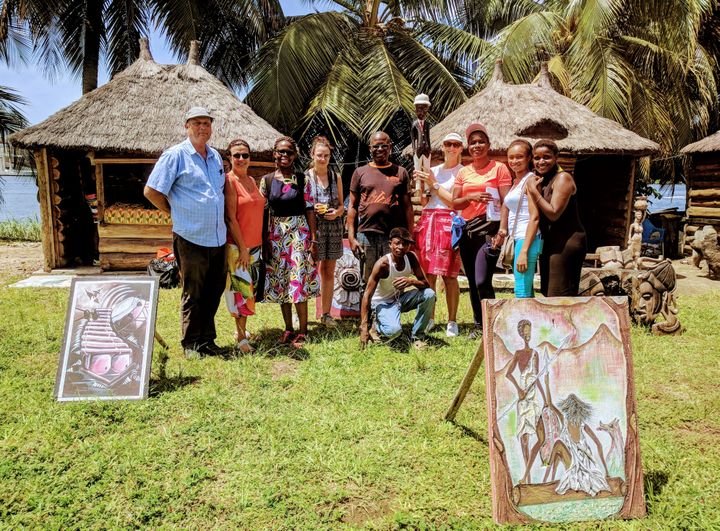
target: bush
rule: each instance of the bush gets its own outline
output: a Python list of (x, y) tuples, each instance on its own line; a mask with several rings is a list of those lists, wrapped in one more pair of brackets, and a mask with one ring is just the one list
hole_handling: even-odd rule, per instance
[(10, 220), (0, 222), (0, 240), (21, 241), (41, 241), (41, 227), (40, 222), (36, 219), (27, 218), (22, 220)]

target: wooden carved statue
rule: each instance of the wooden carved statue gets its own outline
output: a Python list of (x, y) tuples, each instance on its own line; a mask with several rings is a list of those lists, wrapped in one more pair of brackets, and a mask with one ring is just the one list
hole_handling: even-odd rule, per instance
[[(682, 333), (682, 326), (677, 317), (678, 310), (674, 293), (676, 282), (676, 275), (670, 260), (664, 260), (648, 271), (644, 271), (632, 279), (631, 308), (631, 315), (636, 322), (650, 327), (653, 334), (658, 335), (677, 335)], [(655, 322), (658, 318), (663, 319), (659, 322)]]
[(720, 280), (720, 243), (718, 239), (718, 234), (714, 227), (710, 225), (706, 225), (695, 233), (693, 241), (690, 244), (693, 250), (693, 256), (692, 258), (694, 266), (699, 267), (702, 260), (706, 261), (708, 265), (709, 275), (710, 279)]
[[(426, 119), (431, 103), (429, 97), (425, 94), (418, 94), (414, 100), (416, 119), (412, 122), (411, 129), (411, 138), (414, 166), (415, 170), (426, 172), (430, 171), (431, 148), (430, 139), (430, 126), (427, 122)], [(416, 190), (420, 190), (421, 183), (418, 179), (416, 182)]]

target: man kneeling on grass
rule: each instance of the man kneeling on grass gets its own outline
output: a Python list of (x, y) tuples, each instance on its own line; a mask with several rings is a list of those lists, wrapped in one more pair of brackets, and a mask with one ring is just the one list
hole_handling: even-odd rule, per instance
[[(418, 309), (412, 329), (411, 340), (416, 348), (424, 347), (423, 337), (434, 309), (436, 297), (434, 291), (430, 289), (424, 272), (415, 254), (409, 251), (409, 246), (415, 242), (406, 228), (397, 227), (391, 230), (389, 237), (390, 243), (390, 253), (380, 258), (375, 264), (371, 272), (363, 295), (361, 309), (360, 339), (362, 349), (366, 346), (370, 336), (375, 342), (382, 338), (393, 339), (399, 336), (402, 331), (400, 319), (401, 313)], [(368, 329), (368, 319), (370, 306), (374, 312), (375, 316), (371, 329)], [(405, 290), (412, 287), (417, 289)]]

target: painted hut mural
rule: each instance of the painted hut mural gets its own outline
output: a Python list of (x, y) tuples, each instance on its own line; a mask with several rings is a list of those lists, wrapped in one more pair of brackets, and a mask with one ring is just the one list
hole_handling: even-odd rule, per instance
[(587, 234), (589, 251), (601, 245), (618, 245), (623, 247), (631, 222), (635, 172), (638, 158), (659, 151), (659, 145), (624, 128), (616, 122), (597, 115), (584, 106), (558, 93), (552, 88), (545, 63), (535, 83), (519, 85), (503, 82), (502, 64), (498, 61), (491, 81), (486, 88), (468, 100), (430, 130), (434, 165), (442, 160), (441, 139), (450, 132), (463, 133), (470, 122), (481, 122), (488, 128), (491, 144), (490, 157), (505, 162), (507, 149), (513, 140), (521, 138), (533, 143), (543, 137), (556, 141), (561, 152), (559, 162), (563, 169), (573, 173), (577, 184), (579, 209)]
[(485, 300), (484, 329), (492, 331), (485, 341), (490, 451), (494, 515), (497, 522), (554, 522), (642, 516), (645, 512), (634, 396), (627, 301), (623, 298), (579, 298)]
[(690, 245), (696, 232), (706, 226), (713, 226), (716, 232), (720, 233), (720, 131), (717, 132), (683, 148), (680, 152), (689, 156), (689, 169), (687, 173), (686, 218), (687, 223), (685, 228), (686, 238), (685, 252), (689, 255), (692, 251)]
[(273, 141), (281, 134), (239, 100), (236, 95), (199, 64), (197, 43), (192, 43), (188, 63), (177, 65), (160, 65), (153, 60), (146, 39), (141, 39), (141, 51), (138, 60), (110, 81), (38, 124), (20, 131), (10, 138), (13, 145), (34, 151), (37, 166), (45, 269), (92, 263), (98, 251), (102, 270), (144, 269), (159, 247), (171, 247), (171, 227), (169, 218), (151, 205), (143, 196), (143, 187), (155, 162), (164, 149), (187, 138), (182, 118), (189, 107), (199, 104), (214, 113), (213, 133), (210, 144), (222, 151), (232, 139), (240, 137), (248, 141), (253, 151), (250, 175), (258, 176), (270, 171)]

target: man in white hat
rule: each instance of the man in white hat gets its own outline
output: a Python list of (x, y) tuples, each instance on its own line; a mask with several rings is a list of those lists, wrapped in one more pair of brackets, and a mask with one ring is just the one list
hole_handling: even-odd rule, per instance
[(173, 224), (173, 249), (182, 277), (181, 315), (182, 319), (182, 344), (187, 358), (196, 358), (207, 355), (217, 354), (219, 349), (214, 341), (216, 337), (214, 318), (225, 286), (225, 246), (227, 239), (227, 231), (224, 219), (224, 176), (222, 159), (218, 152), (207, 144), (211, 136), (213, 117), (204, 107), (191, 107), (184, 117), (187, 139), (163, 152), (150, 175), (144, 190), (145, 197), (159, 209), (171, 215)]
[[(426, 119), (431, 103), (427, 94), (418, 94), (414, 100), (416, 119), (412, 124), (411, 129), (411, 138), (413, 154), (414, 169), (418, 171), (429, 172), (430, 168), (431, 149), (430, 140), (430, 126), (427, 122)], [(416, 190), (420, 191), (420, 182), (416, 180)]]

